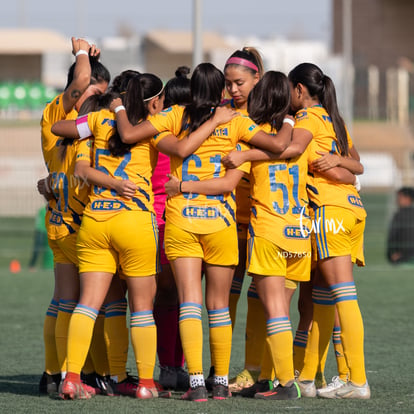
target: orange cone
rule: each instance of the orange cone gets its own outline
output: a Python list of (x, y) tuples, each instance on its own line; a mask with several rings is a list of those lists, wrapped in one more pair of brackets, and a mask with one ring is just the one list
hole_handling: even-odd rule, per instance
[(15, 259), (10, 262), (9, 269), (11, 273), (19, 273), (21, 270), (21, 266), (20, 262), (16, 259)]

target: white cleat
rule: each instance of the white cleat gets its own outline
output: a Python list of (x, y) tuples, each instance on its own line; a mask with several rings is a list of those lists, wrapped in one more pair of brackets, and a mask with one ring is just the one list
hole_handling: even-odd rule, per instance
[(346, 382), (340, 379), (339, 376), (336, 376), (332, 378), (332, 382), (325, 387), (318, 389), (317, 390), (317, 396), (323, 398), (336, 399), (336, 391), (340, 388), (347, 384), (346, 383)]

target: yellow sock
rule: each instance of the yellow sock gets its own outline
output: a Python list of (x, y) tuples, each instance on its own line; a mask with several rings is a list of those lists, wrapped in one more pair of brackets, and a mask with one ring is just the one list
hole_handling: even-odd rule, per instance
[(262, 303), (257, 295), (253, 279), (249, 288), (247, 302), (248, 308), (247, 312), (246, 327), (245, 358), (245, 368), (259, 370), (260, 368), (264, 346), (266, 339), (266, 320)]
[(272, 356), (273, 365), (275, 370), (276, 376), (282, 386), (286, 385), (290, 381), (294, 380), (293, 351), (293, 338), (289, 318), (287, 317), (281, 317), (269, 319), (267, 322), (267, 341), (270, 352)]
[(109, 370), (111, 377), (117, 377), (117, 382), (122, 382), (126, 377), (126, 368), (128, 355), (129, 339), (129, 333), (126, 322), (127, 306), (127, 301), (124, 297), (123, 299), (107, 304), (105, 308), (105, 322), (104, 326), (105, 340), (108, 356)]
[(55, 329), (57, 317), (58, 309), (58, 302), (52, 299), (45, 316), (43, 328), (44, 347), (45, 357), (45, 372), (49, 374), (56, 374), (60, 372), (60, 367), (58, 359), (57, 352), (55, 336)]
[(131, 329), (131, 340), (134, 351), (137, 369), (140, 380), (147, 380), (153, 378), (156, 358), (156, 354), (157, 338), (155, 321), (154, 320), (152, 310), (131, 313), (130, 325)]
[(67, 372), (78, 374), (80, 374), (85, 362), (89, 349), (93, 333), (94, 324), (99, 311), (88, 307), (84, 305), (78, 304), (73, 312), (69, 326), (67, 368)]
[(297, 330), (295, 336), (293, 343), (293, 350), (294, 368), (296, 371), (301, 372), (303, 368), (306, 347), (308, 336), (308, 331)]
[(106, 344), (104, 337), (104, 329), (105, 313), (101, 310), (99, 313), (95, 323), (91, 344), (90, 349), (90, 353), (93, 363), (94, 367), (94, 371), (101, 376), (105, 376), (109, 374), (109, 367)]
[(262, 356), (260, 375), (259, 374), (258, 380), (273, 380), (275, 377), (275, 373), (273, 365), (272, 355), (267, 341), (265, 341)]
[(357, 385), (362, 385), (366, 383), (365, 363), (364, 352), (364, 330), (362, 318), (358, 304), (355, 285), (352, 281), (348, 283), (343, 283), (332, 286), (332, 292), (335, 300), (341, 327), (341, 338), (345, 356), (350, 373), (349, 380)]
[(61, 300), (59, 303), (59, 309), (56, 323), (55, 332), (55, 338), (58, 358), (61, 372), (66, 372), (67, 362), (67, 354), (68, 334), (69, 326), (72, 315), (77, 303), (75, 301), (67, 300)]
[(345, 357), (343, 347), (341, 340), (341, 330), (340, 326), (335, 326), (333, 332), (332, 340), (337, 364), (338, 375), (341, 380), (347, 381), (349, 374), (349, 369)]
[(222, 376), (220, 377), (228, 376), (231, 352), (232, 340), (232, 326), (229, 312), (229, 308), (222, 308), (224, 309), (208, 310), (210, 346), (212, 361), (212, 366), (214, 366), (216, 376)]
[(232, 324), (232, 328), (233, 330), (236, 322), (236, 320), (237, 306), (241, 291), (243, 282), (243, 279), (241, 279), (234, 277), (232, 283), (229, 300), (229, 308), (230, 316)]
[(180, 305), (180, 311), (179, 322), (181, 341), (188, 369), (189, 375), (198, 375), (203, 374), (202, 356), (203, 336), (201, 312), (202, 306), (196, 303), (187, 302)]
[(312, 293), (313, 303), (313, 318), (312, 327), (309, 333), (305, 352), (304, 365), (299, 377), (300, 381), (309, 380), (314, 380), (319, 367), (321, 363), (326, 357), (328, 350), (334, 323), (335, 315), (335, 306), (332, 298), (330, 289), (327, 289), (315, 286)]

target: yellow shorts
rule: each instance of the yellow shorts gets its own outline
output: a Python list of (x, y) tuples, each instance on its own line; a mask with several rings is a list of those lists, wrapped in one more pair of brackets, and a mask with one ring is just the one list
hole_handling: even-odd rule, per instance
[(314, 228), (318, 255), (318, 259), (323, 259), (331, 257), (350, 255), (353, 262), (361, 266), (365, 265), (363, 248), (365, 220), (359, 220), (352, 211), (347, 209), (333, 206), (324, 206), (315, 210)]
[(311, 261), (311, 256), (310, 252), (296, 253), (285, 251), (272, 242), (261, 237), (256, 236), (253, 238), (249, 237), (248, 242), (247, 272), (263, 276), (283, 276), (287, 279), (295, 281), (306, 281), (310, 280)]
[(76, 247), (77, 233), (73, 233), (59, 239), (53, 240), (48, 238), (48, 243), (53, 253), (54, 264), (73, 264), (78, 266), (78, 262), (77, 251)]
[(158, 230), (154, 213), (139, 211), (124, 211), (104, 221), (97, 221), (90, 217), (84, 215), (79, 232), (77, 244), (79, 263), (79, 272), (104, 272), (116, 274), (119, 264), (125, 277), (149, 276), (155, 274), (159, 271), (158, 238)]
[(166, 255), (169, 261), (184, 257), (189, 257), (200, 258), (205, 262), (212, 265), (231, 266), (236, 266), (238, 263), (238, 242), (236, 225), (234, 224), (218, 232), (207, 234), (197, 234), (186, 231), (174, 225), (167, 220), (165, 227), (165, 239), (164, 239)]
[(287, 289), (296, 290), (298, 286), (299, 282), (297, 281), (291, 280), (287, 278), (285, 278), (285, 288)]

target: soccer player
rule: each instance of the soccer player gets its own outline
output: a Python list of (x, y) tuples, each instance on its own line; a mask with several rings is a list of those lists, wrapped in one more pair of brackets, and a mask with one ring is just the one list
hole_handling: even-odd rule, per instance
[[(298, 379), (302, 394), (310, 396), (315, 395), (314, 381), (318, 365), (332, 335), (336, 308), (340, 321), (342, 342), (349, 371), (349, 380), (339, 388), (320, 396), (327, 398), (346, 398), (365, 399), (370, 398), (370, 390), (366, 376), (363, 343), (364, 335), (362, 318), (358, 304), (352, 269), (354, 263), (364, 266), (363, 245), (363, 237), (366, 213), (356, 188), (352, 185), (334, 184), (323, 176), (323, 159), (314, 171), (308, 194), (314, 210), (315, 222), (318, 227), (315, 233), (318, 253), (318, 266), (321, 278), (315, 281), (313, 288), (314, 307), (312, 327), (309, 336), (305, 356), (304, 367)], [(349, 143), (349, 136), (337, 106), (335, 88), (332, 80), (315, 65), (310, 63), (303, 63), (291, 70), (288, 76), (291, 84), (292, 107), (296, 112), (296, 123), (291, 145), (282, 155), (287, 156), (302, 152), (312, 140), (311, 158), (318, 159), (321, 153), (334, 153), (323, 157), (336, 160), (329, 166), (342, 166), (356, 173), (363, 173), (363, 168), (358, 159), (356, 151)]]
[[(131, 198), (121, 197), (117, 192), (105, 187), (94, 186), (90, 194), (89, 202), (85, 209), (77, 244), (81, 285), (80, 298), (70, 323), (68, 346), (68, 374), (62, 386), (61, 394), (63, 398), (90, 398), (90, 395), (80, 382), (80, 372), (88, 351), (95, 321), (119, 265), (127, 281), (131, 314), (131, 335), (140, 381), (136, 393), (137, 398), (151, 398), (159, 396), (153, 380), (153, 372), (155, 360), (156, 332), (152, 312), (152, 303), (155, 293), (155, 276), (158, 264), (157, 255), (158, 234), (153, 211), (153, 198), (150, 179), (155, 160), (155, 151), (149, 142), (132, 147), (123, 145), (115, 133), (113, 114), (108, 109), (86, 115), (77, 120), (78, 136), (94, 136), (94, 167), (112, 178), (129, 179), (137, 186)], [(136, 123), (145, 118), (146, 109), (143, 101), (144, 93), (150, 93), (151, 99), (147, 106), (161, 109), (163, 104), (162, 85), (149, 81), (146, 90), (140, 76), (135, 76), (129, 83), (124, 98), (131, 117)], [(157, 89), (156, 94), (151, 86)]]
[(49, 202), (46, 217), (46, 225), (49, 244), (53, 252), (55, 267), (55, 288), (53, 298), (46, 314), (44, 326), (45, 356), (45, 371), (39, 385), (39, 392), (56, 392), (60, 377), (65, 377), (67, 334), (68, 326), (71, 314), (77, 302), (79, 293), (79, 283), (75, 242), (83, 211), (88, 195), (88, 187), (74, 179), (73, 173), (78, 142), (62, 139), (51, 132), (52, 125), (62, 119), (76, 119), (79, 108), (89, 95), (105, 92), (110, 79), (109, 71), (97, 60), (100, 51), (83, 39), (72, 38), (72, 51), (77, 60), (69, 70), (66, 88), (45, 107), (41, 122), (41, 131), (43, 156), (51, 178), (49, 185), (53, 194)]

